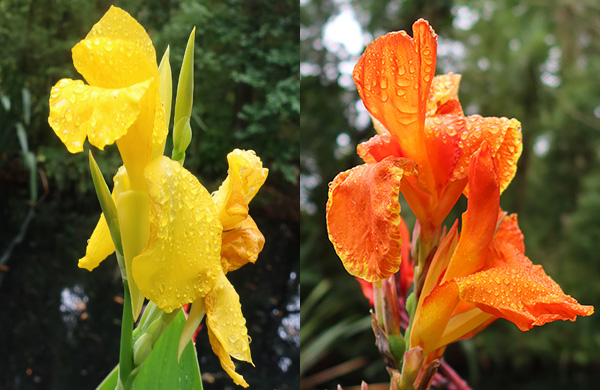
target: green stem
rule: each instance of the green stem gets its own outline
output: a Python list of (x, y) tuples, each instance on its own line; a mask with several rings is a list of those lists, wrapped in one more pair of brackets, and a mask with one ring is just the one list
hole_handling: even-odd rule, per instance
[(121, 328), (120, 356), (119, 359), (119, 383), (118, 388), (125, 390), (129, 390), (131, 388), (132, 380), (131, 373), (133, 369), (133, 349), (132, 345), (133, 319), (131, 308), (131, 300), (128, 283), (127, 279), (123, 279), (124, 293), (123, 314)]

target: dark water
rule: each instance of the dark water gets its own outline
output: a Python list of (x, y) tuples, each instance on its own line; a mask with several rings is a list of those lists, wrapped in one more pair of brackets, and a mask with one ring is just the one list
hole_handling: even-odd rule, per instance
[[(7, 263), (8, 269), (0, 272), (0, 389), (94, 389), (118, 361), (122, 288), (115, 259), (111, 256), (97, 269), (91, 272), (77, 268), (77, 260), (84, 254), (86, 242), (97, 220), (98, 207), (95, 199), (79, 199), (62, 194), (51, 194), (36, 210), (23, 242), (16, 246)], [(250, 264), (228, 275), (240, 296), (243, 311), (252, 340), (251, 347), (255, 368), (245, 363), (238, 364), (238, 370), (254, 389), (297, 389), (299, 381), (299, 279), (298, 222), (285, 215), (272, 215), (268, 210), (259, 208), (250, 211), (266, 238), (265, 247), (255, 266)], [(16, 233), (28, 209), (21, 197), (4, 187), (0, 193), (0, 256)], [(221, 368), (217, 357), (213, 354), (205, 330), (198, 337), (197, 350), (206, 389), (238, 389)]]

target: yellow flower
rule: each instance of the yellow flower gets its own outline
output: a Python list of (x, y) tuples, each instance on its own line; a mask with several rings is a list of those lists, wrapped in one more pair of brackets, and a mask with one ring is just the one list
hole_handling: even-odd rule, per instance
[[(195, 302), (188, 322), (200, 321), (206, 311), (210, 342), (223, 367), (236, 383), (248, 387), (243, 377), (236, 373), (231, 357), (252, 363), (247, 332), (238, 294), (226, 278), (226, 273), (256, 259), (264, 244), (264, 238), (248, 213), (248, 205), (264, 182), (268, 172), (253, 151), (235, 150), (228, 155), (229, 175), (212, 197), (194, 176), (179, 163), (163, 155), (167, 129), (163, 107), (171, 103), (160, 94), (161, 86), (155, 51), (145, 30), (127, 12), (112, 6), (86, 37), (73, 48), (74, 65), (89, 84), (69, 79), (60, 80), (51, 91), (49, 124), (71, 153), (82, 152), (86, 136), (91, 144), (101, 149), (116, 142), (124, 163), (115, 176), (112, 197), (116, 204), (127, 275), (131, 292), (134, 318), (138, 317), (145, 296), (166, 312), (171, 312), (184, 304)], [(91, 271), (115, 250), (105, 218), (101, 215), (79, 266)]]

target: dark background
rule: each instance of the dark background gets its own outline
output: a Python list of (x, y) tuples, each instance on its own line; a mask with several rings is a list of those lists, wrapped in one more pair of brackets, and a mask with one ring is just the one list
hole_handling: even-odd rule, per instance
[[(338, 173), (361, 163), (355, 152), (356, 145), (376, 134), (364, 113), (350, 73), (367, 42), (390, 31), (407, 30), (412, 36), (412, 23), (420, 17), (427, 18), (439, 36), (437, 75), (452, 71), (463, 75), (458, 95), (467, 114), (514, 117), (522, 122), (524, 151), (519, 161), (517, 176), (501, 198), (502, 209), (518, 213), (527, 249), (526, 254), (579, 302), (600, 308), (600, 39), (600, 8), (596, 1), (477, 0), (471, 1), (301, 0), (301, 253), (302, 285), (301, 374), (305, 388), (334, 389), (339, 382), (347, 390), (357, 388), (363, 378), (370, 384), (388, 382), (375, 390), (389, 388), (389, 378), (376, 349), (368, 318), (368, 305), (354, 279), (345, 272), (328, 239), (324, 220), (328, 184)], [(508, 321), (498, 320), (478, 336), (450, 347), (445, 358), (476, 389), (499, 389), (596, 388), (600, 376), (600, 317), (596, 314), (573, 323), (560, 321), (522, 333)], [(348, 46), (329, 39), (329, 28), (352, 14), (360, 34)], [(450, 217), (452, 221), (467, 207), (463, 197)], [(403, 215), (410, 215), (409, 207), (403, 207)], [(351, 27), (344, 34), (353, 36)]]
[[(61, 78), (81, 79), (72, 65), (70, 49), (87, 34), (113, 2), (80, 0), (0, 0), (0, 368), (0, 389), (94, 389), (118, 361), (122, 288), (114, 255), (91, 273), (77, 268), (77, 261), (85, 252), (86, 242), (94, 227), (100, 212), (89, 171), (86, 153), (71, 156), (47, 124), (49, 89)], [(175, 90), (183, 53), (191, 28), (196, 25), (194, 112), (192, 120), (193, 138), (184, 163), (211, 193), (227, 175), (226, 154), (234, 148), (254, 149), (269, 170), (269, 178), (251, 204), (251, 213), (267, 240), (256, 264), (228, 274), (240, 297), (250, 336), (252, 355), (256, 368), (242, 362), (237, 369), (255, 389), (296, 389), (299, 381), (299, 158), (299, 4), (293, 0), (159, 1), (115, 1), (145, 27), (154, 42), (159, 61), (169, 43)], [(221, 368), (204, 331), (199, 333), (197, 349), (206, 390), (237, 388)], [(108, 181), (121, 163), (115, 146), (102, 152), (92, 149)]]

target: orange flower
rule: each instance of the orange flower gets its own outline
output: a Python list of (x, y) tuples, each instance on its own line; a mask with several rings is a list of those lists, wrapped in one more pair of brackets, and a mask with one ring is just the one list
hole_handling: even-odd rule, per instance
[(473, 156), (469, 169), (469, 186), (471, 190), (467, 209), (462, 218), (462, 231), (459, 238), (456, 223), (442, 241), (431, 263), (418, 303), (411, 332), (410, 347), (421, 347), (426, 355), (439, 349), (438, 356), (446, 345), (457, 340), (473, 336), (497, 318), (504, 318), (514, 323), (523, 331), (558, 319), (574, 321), (577, 315), (587, 316), (593, 314), (593, 306), (582, 306), (573, 298), (564, 294), (560, 287), (544, 272), (541, 266), (533, 264), (524, 254), (523, 236), (517, 224), (516, 215), (507, 216), (499, 208), (501, 181), (497, 174), (498, 170), (490, 149), (485, 142)]
[(400, 268), (399, 212), (400, 207), (398, 196), (401, 191), (420, 223), (423, 237), (427, 238), (438, 232), (442, 222), (463, 192), (467, 194), (467, 170), (472, 155), (486, 139), (493, 158), (501, 173), (500, 188), (504, 191), (516, 172), (516, 163), (522, 151), (520, 125), (517, 120), (502, 118), (465, 117), (457, 97), (460, 76), (452, 74), (434, 77), (437, 47), (437, 36), (426, 20), (420, 19), (413, 26), (413, 39), (404, 31), (390, 33), (370, 43), (354, 69), (353, 76), (360, 96), (373, 119), (378, 135), (359, 145), (356, 151), (366, 163), (338, 175), (330, 185), (327, 218), (329, 236), (348, 273), (370, 281), (386, 279)]

